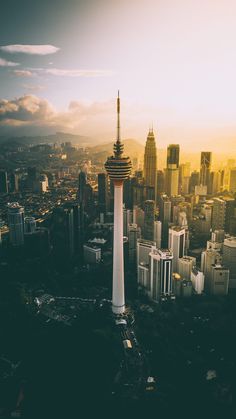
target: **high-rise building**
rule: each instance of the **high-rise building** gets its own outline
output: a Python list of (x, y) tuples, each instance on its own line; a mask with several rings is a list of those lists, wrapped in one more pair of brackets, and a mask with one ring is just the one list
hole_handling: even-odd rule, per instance
[(172, 226), (169, 230), (169, 235), (168, 248), (172, 251), (173, 255), (173, 272), (178, 272), (178, 260), (184, 256), (185, 250), (185, 229), (182, 228), (178, 226)]
[(228, 268), (230, 272), (229, 287), (230, 288), (236, 288), (236, 237), (228, 237), (224, 239), (223, 250), (223, 262), (224, 266)]
[(210, 292), (211, 269), (211, 266), (217, 264), (221, 264), (222, 260), (222, 257), (220, 253), (212, 249), (208, 250), (206, 250), (202, 252), (201, 257), (201, 270), (203, 273), (205, 277), (205, 281), (204, 288), (206, 292)]
[(181, 276), (184, 279), (190, 280), (191, 278), (191, 273), (194, 266), (195, 268), (196, 264), (196, 259), (195, 257), (187, 256), (183, 256), (183, 257), (178, 259), (178, 267), (177, 271)]
[(99, 173), (98, 176), (98, 199), (99, 213), (101, 213), (106, 214), (108, 206), (108, 179), (106, 174), (104, 173)]
[(235, 215), (236, 204), (236, 200), (233, 198), (229, 196), (224, 196), (223, 198), (225, 202), (225, 229), (226, 233), (227, 233), (231, 234), (232, 224), (233, 219)]
[(154, 134), (152, 129), (150, 129), (148, 134), (146, 143), (145, 147), (144, 160), (144, 183), (147, 188), (147, 194), (146, 198), (148, 199), (155, 200), (156, 183), (157, 167), (157, 156), (155, 139)]
[(143, 238), (147, 240), (153, 240), (154, 236), (154, 229), (155, 209), (155, 204), (154, 200), (146, 200), (144, 204), (144, 221)]
[(10, 243), (14, 246), (20, 246), (24, 244), (24, 208), (17, 203), (18, 202), (8, 203), (8, 220), (10, 239)]
[(153, 249), (149, 256), (150, 258), (149, 266), (150, 280), (150, 296), (153, 300), (158, 301), (161, 297), (172, 296), (172, 261), (173, 257), (172, 252), (168, 249)]
[(99, 263), (101, 260), (101, 248), (98, 246), (94, 244), (85, 244), (83, 245), (84, 257), (84, 262), (88, 264), (92, 264)]
[(65, 206), (63, 207), (62, 206), (54, 208), (52, 216), (52, 236), (53, 252), (59, 262), (63, 263), (73, 256), (75, 251), (74, 244), (74, 220), (73, 207), (69, 206)]
[(138, 239), (137, 242), (137, 268), (139, 264), (149, 265), (149, 253), (154, 249), (156, 249), (156, 246), (154, 241), (150, 241), (142, 239)]
[(158, 197), (159, 215), (160, 220), (162, 223), (162, 247), (167, 247), (168, 245), (168, 234), (169, 224), (171, 221), (171, 202), (169, 198), (166, 194), (162, 194)]
[(30, 189), (34, 189), (36, 184), (37, 178), (37, 168), (35, 167), (28, 167), (27, 171), (28, 177), (28, 186)]
[(179, 157), (180, 149), (179, 144), (170, 144), (167, 149), (167, 168), (179, 168)]
[(212, 228), (213, 230), (224, 229), (225, 225), (226, 208), (226, 204), (224, 200), (218, 197), (213, 199), (212, 219)]
[(141, 236), (141, 231), (137, 224), (133, 223), (128, 225), (128, 235), (129, 253), (129, 262), (130, 264), (134, 264), (136, 263), (137, 253), (137, 241)]
[(235, 167), (230, 170), (229, 179), (229, 188), (230, 192), (235, 193), (236, 193), (236, 167)]
[(25, 217), (24, 222), (24, 232), (27, 233), (31, 233), (35, 232), (36, 228), (36, 221), (34, 217)]
[(204, 289), (204, 275), (202, 271), (200, 271), (196, 266), (192, 269), (191, 274), (191, 278), (190, 278), (192, 282), (193, 286), (194, 289), (197, 294), (202, 294), (202, 293)]
[(8, 193), (8, 183), (7, 172), (3, 170), (1, 170), (0, 173), (0, 193)]
[(123, 212), (123, 232), (124, 236), (128, 236), (128, 226), (133, 223), (133, 211), (129, 209), (125, 209), (124, 207)]
[(189, 184), (189, 192), (191, 193), (195, 193), (195, 188), (198, 184), (199, 186), (200, 176), (199, 172), (195, 171), (193, 172), (192, 172), (190, 177)]
[(79, 204), (84, 207), (85, 205), (85, 189), (87, 182), (87, 176), (85, 172), (84, 171), (80, 171), (79, 176), (79, 183), (78, 196)]
[(178, 195), (179, 185), (179, 145), (177, 144), (170, 144), (167, 149), (167, 167), (165, 171), (165, 192), (166, 192), (168, 196), (173, 196)]
[(204, 151), (202, 152), (201, 152), (200, 171), (200, 185), (207, 186), (209, 189), (210, 175), (212, 158), (212, 153), (210, 152)]
[(162, 225), (161, 221), (154, 221), (154, 240), (156, 244), (156, 246), (159, 250), (161, 247), (161, 243), (162, 229)]
[(113, 276), (112, 299), (112, 309), (114, 314), (122, 314), (125, 310), (124, 278), (124, 266), (123, 243), (123, 182), (129, 177), (131, 170), (131, 160), (127, 157), (123, 156), (123, 145), (120, 138), (120, 101), (118, 93), (117, 104), (117, 137), (116, 142), (114, 145), (114, 155), (108, 158), (105, 164), (105, 168), (111, 180), (114, 184), (114, 225), (113, 248)]
[(17, 173), (11, 173), (9, 177), (9, 191), (12, 192), (18, 192), (19, 188), (19, 178)]
[(209, 291), (211, 295), (226, 295), (228, 294), (229, 282), (229, 269), (219, 264), (216, 264), (211, 266), (210, 285)]

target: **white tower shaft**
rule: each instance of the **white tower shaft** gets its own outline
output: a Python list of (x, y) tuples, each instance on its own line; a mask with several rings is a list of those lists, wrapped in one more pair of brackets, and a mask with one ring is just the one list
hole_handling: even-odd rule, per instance
[(125, 309), (124, 282), (124, 267), (123, 244), (123, 182), (119, 182), (114, 181), (114, 225), (113, 248), (113, 283), (112, 306), (112, 310), (114, 314), (120, 314), (124, 313)]

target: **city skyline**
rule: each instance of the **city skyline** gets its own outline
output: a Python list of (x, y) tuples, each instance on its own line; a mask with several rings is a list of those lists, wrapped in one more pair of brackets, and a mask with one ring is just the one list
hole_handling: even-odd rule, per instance
[(185, 149), (204, 150), (207, 141), (207, 149), (211, 151), (223, 151), (226, 144), (233, 154), (236, 150), (234, 143), (235, 134), (234, 81), (235, 56), (234, 47), (235, 28), (233, 19), (235, 7), (232, 1), (214, 3), (210, 0), (201, 4), (192, 2), (134, 1), (129, 2), (87, 1), (70, 1), (65, 5), (62, 1), (35, 4), (25, 1), (3, 6), (1, 31), (0, 64), (1, 93), (0, 98), (0, 136), (48, 134), (59, 130), (84, 135), (103, 142), (114, 139), (114, 122), (113, 105), (115, 93), (119, 87), (122, 92), (124, 121), (123, 138), (136, 138), (144, 144), (148, 125), (153, 122), (154, 131), (158, 133), (159, 142), (165, 148), (170, 143), (178, 143)]

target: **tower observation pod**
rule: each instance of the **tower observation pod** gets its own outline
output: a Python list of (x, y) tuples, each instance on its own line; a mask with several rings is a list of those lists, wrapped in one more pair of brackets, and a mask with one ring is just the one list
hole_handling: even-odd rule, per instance
[(124, 275), (124, 266), (123, 243), (123, 181), (128, 178), (130, 174), (132, 166), (130, 158), (123, 155), (124, 146), (121, 141), (120, 136), (120, 102), (119, 93), (118, 91), (117, 104), (117, 138), (113, 148), (114, 154), (106, 159), (105, 168), (111, 181), (114, 183), (114, 224), (113, 247), (113, 274), (112, 297), (112, 310), (114, 314), (120, 314), (124, 313), (125, 309)]

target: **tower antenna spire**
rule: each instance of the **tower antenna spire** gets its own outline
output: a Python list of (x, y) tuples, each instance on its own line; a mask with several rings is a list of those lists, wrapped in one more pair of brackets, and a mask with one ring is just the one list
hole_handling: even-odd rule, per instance
[(120, 132), (120, 100), (119, 91), (118, 89), (117, 104), (117, 136), (116, 141), (114, 145), (114, 153), (117, 158), (122, 156), (123, 151), (123, 147), (124, 147), (121, 141)]
[(117, 137), (116, 141), (119, 142), (120, 142), (121, 138), (120, 140), (120, 102), (119, 91), (118, 89), (117, 104)]

